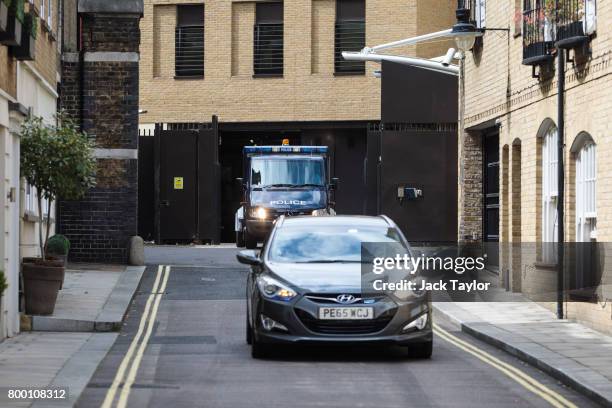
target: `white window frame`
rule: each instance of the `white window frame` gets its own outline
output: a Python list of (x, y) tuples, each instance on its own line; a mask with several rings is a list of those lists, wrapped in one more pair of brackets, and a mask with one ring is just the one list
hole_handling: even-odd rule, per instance
[(551, 126), (543, 137), (542, 144), (542, 241), (544, 244), (542, 256), (542, 261), (551, 263), (556, 262), (556, 246), (549, 244), (558, 242), (558, 214), (557, 210), (558, 192), (558, 131), (556, 126)]
[(597, 175), (596, 146), (591, 140), (583, 145), (576, 155), (576, 180), (575, 184), (576, 190), (576, 242), (589, 242), (596, 238), (596, 221), (597, 217), (596, 204), (596, 187)]
[(486, 0), (474, 0), (475, 4), (474, 17), (477, 29), (478, 28), (485, 28), (486, 26)]
[(40, 17), (45, 21), (46, 21), (45, 17), (46, 5), (46, 1), (48, 0), (41, 0), (40, 7)]
[(597, 27), (597, 13), (596, 0), (584, 0), (585, 9), (584, 11), (583, 24), (584, 32), (588, 35), (595, 34)]
[(28, 183), (26, 181), (25, 192), (25, 209), (24, 209), (27, 213), (36, 214), (37, 214), (35, 188)]
[(49, 27), (49, 28), (52, 32), (53, 24), (53, 0), (48, 0), (48, 10), (47, 23)]

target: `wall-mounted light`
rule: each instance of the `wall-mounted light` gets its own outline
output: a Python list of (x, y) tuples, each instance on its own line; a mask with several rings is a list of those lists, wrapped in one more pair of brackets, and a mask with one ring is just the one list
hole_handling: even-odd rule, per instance
[(482, 31), (476, 28), (470, 21), (470, 11), (462, 6), (460, 0), (460, 6), (456, 11), (457, 22), (453, 27), (449, 36), (453, 38), (459, 50), (464, 53), (472, 49), (475, 43), (477, 37), (482, 36)]

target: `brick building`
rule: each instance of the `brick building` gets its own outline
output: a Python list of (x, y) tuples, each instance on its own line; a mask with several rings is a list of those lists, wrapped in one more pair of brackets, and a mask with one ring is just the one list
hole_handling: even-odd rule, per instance
[[(11, 10), (8, 14), (8, 21), (3, 21), (0, 27), (0, 209), (0, 267), (8, 278), (9, 287), (0, 304), (0, 339), (16, 334), (19, 330), (19, 269), (20, 259), (25, 256), (39, 256), (38, 233), (38, 223), (50, 214), (39, 214), (36, 204), (36, 191), (20, 179), (20, 142), (19, 137), (20, 125), (29, 113), (43, 118), (48, 123), (52, 123), (57, 107), (57, 86), (59, 81), (58, 62), (61, 26), (59, 19), (59, 2), (55, 0), (26, 0), (24, 10)], [(15, 28), (21, 25), (21, 33), (18, 37)], [(18, 46), (16, 40), (19, 36)]]
[[(152, 130), (156, 123), (164, 123), (169, 128), (209, 123), (214, 115), (218, 117), (219, 155), (223, 189), (222, 209), (223, 241), (233, 240), (233, 218), (240, 201), (231, 190), (233, 179), (241, 176), (241, 148), (251, 143), (278, 144), (284, 138), (289, 138), (292, 144), (324, 144), (329, 146), (335, 157), (333, 173), (343, 181), (339, 190), (339, 209), (345, 213), (363, 213), (361, 199), (365, 194), (361, 177), (365, 155), (368, 123), (381, 121), (380, 80), (373, 74), (380, 69), (380, 64), (343, 61), (341, 51), (360, 50), (368, 44), (377, 44), (448, 28), (455, 22), (454, 5), (446, 0), (391, 1), (339, 0), (231, 1), (145, 0), (144, 18), (141, 23), (142, 37), (140, 79), (140, 128)], [(450, 42), (438, 42), (402, 48), (398, 51), (412, 56), (433, 57), (445, 54)]]
[[(556, 244), (559, 227), (557, 173), (559, 163), (557, 150), (558, 126), (558, 51), (565, 55), (564, 128), (565, 141), (563, 153), (565, 197), (564, 202), (564, 242), (606, 243), (612, 239), (612, 212), (608, 204), (612, 195), (612, 171), (606, 159), (612, 148), (612, 135), (609, 116), (612, 111), (612, 25), (612, 8), (609, 4), (592, 0), (558, 1), (557, 10), (546, 10), (539, 0), (513, 1), (487, 0), (472, 3), (472, 7), (481, 10), (482, 21), (477, 22), (481, 27), (506, 29), (510, 31), (486, 31), (484, 36), (466, 56), (460, 88), (460, 101), (462, 106), (459, 161), (459, 239), (465, 241), (501, 242), (499, 261), (500, 279), (506, 282), (510, 289), (534, 295), (557, 287), (557, 261)], [(594, 275), (582, 276), (575, 259), (566, 252), (565, 265), (565, 315), (602, 330), (612, 332), (611, 303), (612, 273), (608, 265)], [(609, 247), (598, 255), (586, 255), (604, 266)]]
[(96, 187), (90, 190), (84, 199), (76, 201), (60, 201), (58, 211), (58, 228), (71, 242), (70, 259), (74, 261), (117, 263), (127, 263), (130, 237), (137, 235), (137, 203), (138, 70), (140, 34), (139, 21), (142, 15), (142, 0), (64, 0), (65, 37), (62, 62), (61, 106), (80, 124), (83, 131), (94, 140), (97, 162)]

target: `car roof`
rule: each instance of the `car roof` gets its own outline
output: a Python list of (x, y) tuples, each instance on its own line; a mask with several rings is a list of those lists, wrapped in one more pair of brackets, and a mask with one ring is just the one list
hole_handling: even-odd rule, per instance
[(380, 216), (376, 217), (372, 216), (323, 216), (319, 217), (313, 216), (299, 216), (295, 217), (283, 217), (283, 220), (279, 228), (292, 227), (303, 227), (330, 226), (365, 227), (369, 226), (376, 227), (389, 227), (391, 224), (384, 217)]

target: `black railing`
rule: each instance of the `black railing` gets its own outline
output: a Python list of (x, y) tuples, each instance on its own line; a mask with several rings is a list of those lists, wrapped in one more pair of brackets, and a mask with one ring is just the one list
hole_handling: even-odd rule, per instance
[(283, 24), (275, 23), (261, 23), (255, 25), (254, 32), (254, 74), (264, 76), (268, 75), (273, 76), (283, 76), (283, 49), (284, 45), (283, 36)]
[(560, 46), (571, 46), (586, 39), (585, 29), (586, 15), (588, 3), (586, 0), (558, 0), (556, 11), (557, 41)]
[(523, 64), (528, 65), (538, 65), (553, 59), (551, 52), (553, 48), (554, 32), (554, 27), (553, 20), (546, 15), (546, 11), (540, 0), (526, 0), (524, 3), (524, 10), (522, 14), (523, 32)]
[(204, 77), (204, 26), (178, 26), (175, 32), (175, 75), (178, 77)]
[(365, 62), (361, 61), (347, 61), (342, 56), (342, 51), (361, 51), (365, 46), (365, 29), (366, 25), (364, 21), (342, 21), (335, 24), (335, 73), (365, 74)]

